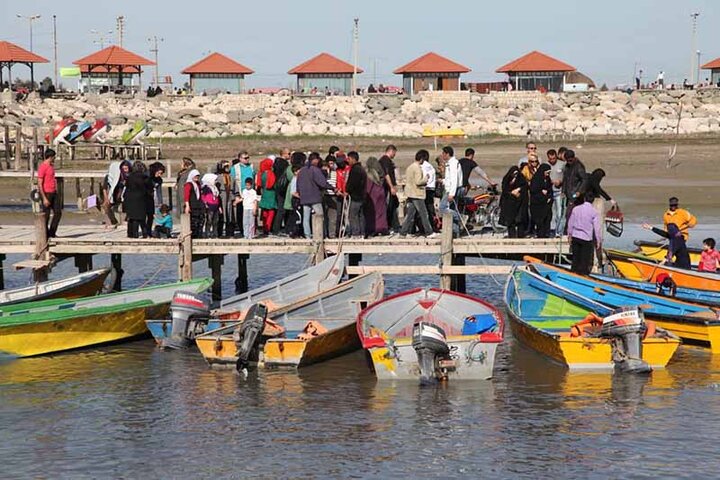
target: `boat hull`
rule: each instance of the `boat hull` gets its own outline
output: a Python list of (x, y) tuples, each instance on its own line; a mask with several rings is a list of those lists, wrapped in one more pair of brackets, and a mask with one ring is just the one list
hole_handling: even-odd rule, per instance
[[(456, 369), (448, 371), (448, 380), (484, 380), (492, 378), (496, 351), (498, 343), (479, 342), (476, 335), (449, 337), (447, 341), (451, 350), (455, 349), (457, 356)], [(393, 380), (417, 380), (420, 376), (420, 370), (417, 360), (417, 355), (413, 347), (411, 338), (397, 338), (392, 347), (384, 346), (372, 347), (368, 350), (377, 379), (382, 381)]]
[(169, 305), (155, 305), (133, 308), (128, 310), (94, 315), (80, 316), (76, 318), (11, 326), (2, 329), (0, 336), (0, 352), (17, 357), (28, 357), (66, 351), (128, 340), (146, 335), (145, 318), (168, 314)]
[[(56, 281), (44, 282), (48, 288), (43, 288), (43, 283), (31, 288), (25, 288), (8, 291), (0, 292), (0, 308), (27, 302), (31, 302), (54, 299), (73, 299), (97, 295), (102, 290), (105, 281), (110, 272), (110, 269), (104, 269), (94, 272), (90, 272), (86, 279), (80, 279), (79, 277), (77, 282), (70, 282), (65, 286), (61, 286), (58, 288), (52, 288), (51, 284), (56, 283), (61, 283), (64, 281)], [(44, 289), (45, 291), (34, 294), (32, 292), (37, 292)]]
[[(636, 241), (635, 244), (637, 245), (639, 252), (645, 256), (654, 260), (661, 261), (666, 260), (668, 251), (666, 244), (651, 242)], [(694, 248), (688, 248), (690, 259), (692, 265), (698, 265), (701, 258), (701, 250)]]
[(669, 275), (678, 286), (697, 289), (716, 291), (720, 291), (720, 275), (715, 274), (675, 268), (632, 259), (629, 259), (640, 273), (640, 280), (655, 282), (659, 274), (664, 273)]
[[(614, 368), (611, 346), (608, 342), (595, 338), (573, 338), (568, 335), (547, 332), (529, 325), (508, 309), (509, 322), (513, 336), (524, 346), (535, 351), (555, 363), (565, 366), (571, 370), (610, 370)], [(671, 339), (648, 338), (643, 341), (643, 353), (642, 358), (654, 369), (664, 369), (681, 343), (677, 340)]]

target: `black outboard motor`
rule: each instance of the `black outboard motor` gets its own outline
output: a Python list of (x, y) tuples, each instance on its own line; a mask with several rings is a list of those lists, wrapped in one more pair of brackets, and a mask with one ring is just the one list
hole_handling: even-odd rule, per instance
[(609, 316), (604, 318), (600, 334), (600, 338), (609, 338), (612, 343), (612, 354), (616, 370), (626, 373), (650, 373), (652, 369), (649, 364), (642, 359), (642, 340), (647, 330), (642, 309), (638, 307), (625, 307), (614, 310)]
[(441, 370), (440, 365), (441, 361), (448, 359), (450, 351), (444, 330), (438, 326), (431, 323), (421, 321), (414, 324), (413, 328), (412, 345), (416, 353), (420, 370), (420, 381), (422, 385), (432, 384), (438, 381), (446, 378), (446, 374)]
[(170, 336), (162, 339), (161, 344), (161, 348), (180, 349), (188, 348), (197, 334), (202, 332), (207, 324), (210, 313), (209, 303), (203, 300), (199, 295), (189, 292), (178, 291), (174, 295), (170, 307), (172, 323)]
[(249, 308), (243, 321), (233, 332), (233, 339), (237, 347), (238, 357), (236, 367), (238, 371), (246, 373), (249, 365), (251, 356), (257, 359), (257, 350), (265, 325), (268, 309), (264, 304), (258, 303), (253, 305)]

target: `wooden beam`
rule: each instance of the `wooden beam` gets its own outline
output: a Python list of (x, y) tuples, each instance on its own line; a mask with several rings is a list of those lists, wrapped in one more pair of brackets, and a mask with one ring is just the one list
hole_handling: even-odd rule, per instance
[(181, 281), (188, 281), (192, 279), (192, 240), (191, 233), (190, 214), (184, 212), (181, 216), (181, 228), (179, 240), (180, 244), (179, 267), (179, 276)]
[(324, 216), (322, 212), (315, 212), (312, 216), (312, 234), (315, 251), (314, 260), (314, 264), (318, 264), (322, 262), (325, 257), (324, 234), (324, 230), (323, 226), (324, 222)]
[(22, 127), (18, 125), (16, 128), (15, 150), (14, 167), (14, 171), (20, 171), (20, 166), (22, 155)]
[[(34, 214), (35, 220), (35, 231), (34, 260), (44, 261), (49, 260), (48, 249), (47, 224), (47, 214), (43, 213)], [(43, 282), (48, 280), (48, 272), (47, 268), (38, 268), (33, 270), (34, 282)]]
[(346, 266), (347, 273), (353, 275), (360, 275), (368, 273), (378, 272), (389, 275), (477, 275), (507, 275), (513, 267), (504, 265), (454, 265), (443, 267), (436, 265), (364, 265), (362, 266)]
[(11, 159), (11, 153), (10, 130), (10, 125), (4, 125), (4, 131), (5, 161), (7, 171), (11, 168), (10, 157)]
[[(451, 266), (453, 258), (453, 218), (452, 213), (447, 212), (442, 215), (441, 243), (440, 260), (440, 265), (444, 268)], [(441, 274), (440, 283), (440, 288), (448, 290), (452, 288), (452, 278), (449, 274), (445, 273)]]

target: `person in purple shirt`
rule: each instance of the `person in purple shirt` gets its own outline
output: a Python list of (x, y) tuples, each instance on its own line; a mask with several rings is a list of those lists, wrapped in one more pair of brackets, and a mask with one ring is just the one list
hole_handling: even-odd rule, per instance
[(333, 186), (329, 184), (323, 172), (319, 166), (320, 160), (320, 156), (318, 152), (313, 152), (309, 155), (307, 164), (298, 171), (297, 182), (297, 190), (303, 210), (303, 232), (306, 238), (312, 238), (311, 223), (311, 214), (323, 216), (322, 201), (323, 190), (336, 190)]
[(572, 255), (572, 265), (571, 270), (576, 273), (583, 275), (589, 275), (593, 266), (593, 257), (595, 250), (601, 248), (601, 231), (600, 218), (597, 212), (592, 205), (592, 199), (588, 199), (586, 195), (581, 195), (575, 199), (576, 203), (570, 215), (567, 226), (567, 233)]

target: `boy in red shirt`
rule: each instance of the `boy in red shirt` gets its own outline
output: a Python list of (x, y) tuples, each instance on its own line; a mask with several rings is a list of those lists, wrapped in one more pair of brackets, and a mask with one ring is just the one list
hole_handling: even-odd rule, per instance
[(703, 242), (703, 250), (701, 253), (701, 257), (698, 269), (700, 271), (717, 272), (718, 266), (720, 263), (720, 253), (715, 249), (716, 243), (713, 238), (706, 238)]
[[(45, 216), (47, 236), (49, 238), (56, 237), (58, 227), (62, 214), (62, 199), (58, 196), (54, 165), (55, 158), (56, 154), (54, 150), (49, 148), (45, 150), (43, 162), (39, 165), (37, 173), (37, 179), (38, 191), (41, 197), (43, 212)], [(52, 222), (50, 222), (50, 216), (52, 212)]]

